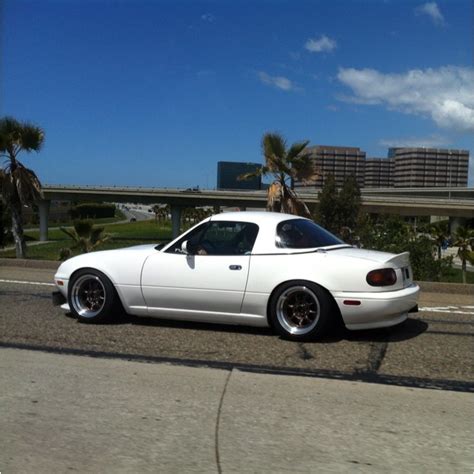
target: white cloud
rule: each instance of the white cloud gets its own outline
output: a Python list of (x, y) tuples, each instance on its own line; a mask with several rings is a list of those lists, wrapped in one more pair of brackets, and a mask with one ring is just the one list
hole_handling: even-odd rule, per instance
[(432, 135), (427, 137), (412, 137), (402, 138), (382, 139), (379, 141), (379, 145), (389, 148), (392, 147), (417, 147), (436, 148), (445, 147), (450, 145), (450, 140), (445, 137), (437, 135)]
[(272, 76), (262, 71), (257, 74), (262, 83), (272, 86), (285, 91), (295, 90), (295, 87), (291, 80), (285, 77), (281, 76)]
[(337, 78), (344, 84), (352, 89), (353, 96), (340, 99), (350, 102), (369, 105), (379, 104), (384, 105), (389, 109), (394, 109), (405, 113), (422, 115), (431, 118), (439, 127), (455, 130), (461, 132), (474, 132), (474, 68), (449, 66), (437, 69), (411, 70), (403, 74), (385, 74), (373, 69), (340, 69)]
[(306, 50), (317, 53), (324, 52), (330, 52), (337, 48), (337, 42), (323, 34), (319, 39), (312, 38), (308, 39), (304, 46)]
[(415, 9), (415, 13), (418, 15), (425, 15), (429, 17), (435, 25), (441, 26), (445, 24), (445, 20), (436, 2), (428, 2), (420, 6)]

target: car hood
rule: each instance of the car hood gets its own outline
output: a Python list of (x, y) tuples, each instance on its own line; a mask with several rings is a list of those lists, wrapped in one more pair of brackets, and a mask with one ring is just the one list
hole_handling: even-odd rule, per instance
[(132, 254), (136, 257), (142, 257), (146, 258), (149, 254), (153, 252), (157, 244), (146, 244), (142, 245), (139, 245), (110, 250), (97, 251), (86, 254), (82, 254), (70, 260), (84, 258), (91, 256), (94, 258), (108, 258), (106, 259), (115, 258), (123, 258), (125, 255), (128, 259)]
[(159, 244), (155, 243), (152, 243), (154, 244), (145, 244), (128, 247), (112, 250), (108, 250), (100, 252), (100, 253), (105, 252), (116, 252), (121, 251), (119, 252), (126, 251), (139, 252), (139, 253), (144, 251), (149, 253), (150, 252)]

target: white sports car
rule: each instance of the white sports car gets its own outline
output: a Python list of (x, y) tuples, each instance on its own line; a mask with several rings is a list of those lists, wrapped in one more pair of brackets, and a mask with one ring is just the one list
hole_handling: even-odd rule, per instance
[(333, 320), (340, 317), (348, 329), (365, 329), (392, 326), (405, 320), (409, 312), (416, 311), (419, 288), (413, 281), (408, 252), (399, 255), (355, 248), (345, 243), (310, 220), (292, 215), (266, 212), (239, 212), (219, 214), (206, 219), (167, 245), (144, 245), (122, 249), (88, 253), (70, 259), (61, 264), (55, 276), (55, 282), (59, 291), (53, 294), (53, 302), (69, 311), (82, 322), (103, 322), (112, 318), (120, 306), (129, 314), (181, 320), (271, 327), (285, 337), (295, 340), (304, 340), (321, 336)]

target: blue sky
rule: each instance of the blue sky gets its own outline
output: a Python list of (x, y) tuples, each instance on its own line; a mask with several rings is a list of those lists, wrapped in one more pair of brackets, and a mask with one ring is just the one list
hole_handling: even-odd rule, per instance
[(307, 139), (313, 144), (359, 146), (370, 156), (386, 156), (388, 146), (428, 146), (470, 149), (471, 156), (470, 183), (474, 181), (474, 91), (472, 1), (450, 0), (433, 2), (388, 0), (290, 1), (219, 1), (181, 0), (175, 1), (5, 0), (2, 13), (0, 114), (35, 122), (46, 130), (46, 144), (39, 155), (24, 156), (24, 162), (36, 170), (44, 184), (95, 184), (170, 187), (216, 187), (217, 160), (262, 162), (260, 140), (265, 131), (279, 131), (291, 142)]

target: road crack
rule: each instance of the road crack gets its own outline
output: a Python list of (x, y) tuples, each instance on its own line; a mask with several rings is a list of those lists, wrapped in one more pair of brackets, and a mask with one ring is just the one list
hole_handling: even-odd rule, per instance
[(314, 357), (308, 350), (304, 345), (303, 343), (298, 343), (297, 347), (298, 349), (298, 354), (299, 358), (303, 360), (307, 360), (314, 359)]
[(218, 408), (215, 431), (215, 449), (216, 463), (218, 474), (222, 474), (222, 469), (220, 457), (219, 446), (219, 434), (221, 415), (222, 411), (223, 403), (227, 389), (228, 384), (233, 371), (233, 369), (231, 369), (228, 374), (225, 381)]
[(371, 346), (365, 371), (368, 373), (377, 373), (385, 357), (388, 345), (388, 341), (383, 342), (376, 342), (371, 344)]
[(356, 369), (355, 374), (373, 375), (377, 375), (385, 357), (387, 350), (390, 337), (388, 333), (384, 336), (382, 341), (372, 342), (370, 344), (370, 348), (366, 364), (364, 368)]

